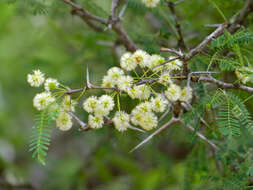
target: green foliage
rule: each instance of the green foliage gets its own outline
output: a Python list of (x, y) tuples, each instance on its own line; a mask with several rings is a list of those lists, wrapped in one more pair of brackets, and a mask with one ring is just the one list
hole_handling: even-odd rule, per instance
[(45, 160), (50, 142), (51, 135), (52, 129), (51, 130), (50, 124), (52, 120), (52, 114), (51, 116), (48, 112), (48, 110), (45, 110), (36, 115), (35, 120), (35, 125), (33, 128), (33, 133), (31, 137), (32, 139), (30, 145), (29, 151), (33, 152), (32, 157), (36, 159), (41, 163), (44, 165), (45, 164)]
[(236, 33), (232, 35), (227, 32), (223, 35), (219, 37), (211, 42), (211, 49), (215, 51), (219, 51), (230, 48), (234, 47), (236, 45), (244, 45), (253, 42), (253, 34), (250, 32), (244, 30), (240, 30), (242, 31), (236, 32)]

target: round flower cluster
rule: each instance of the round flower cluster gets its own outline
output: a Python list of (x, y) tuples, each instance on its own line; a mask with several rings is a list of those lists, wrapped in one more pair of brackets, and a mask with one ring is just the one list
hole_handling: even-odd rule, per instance
[(157, 6), (159, 4), (160, 0), (142, 0), (142, 2), (147, 6), (145, 7), (153, 8)]
[(99, 97), (92, 96), (86, 99), (83, 103), (83, 109), (89, 113), (90, 113), (89, 117), (88, 118), (88, 124), (89, 124), (91, 128), (99, 128), (103, 127), (104, 121), (104, 117), (108, 116), (111, 110), (112, 111), (114, 107), (114, 105), (115, 105), (112, 97), (108, 95), (102, 95), (102, 96), (98, 98)]
[(39, 87), (43, 85), (44, 83), (44, 87), (45, 91), (41, 93), (36, 94), (33, 100), (33, 104), (36, 109), (40, 111), (46, 110), (47, 109), (51, 111), (49, 112), (57, 113), (57, 116), (56, 116), (52, 118), (56, 120), (56, 125), (59, 129), (64, 131), (69, 130), (72, 126), (72, 118), (68, 113), (69, 111), (74, 112), (76, 103), (76, 102), (70, 99), (72, 98), (68, 95), (65, 95), (62, 99), (62, 101), (59, 106), (56, 98), (57, 94), (57, 93), (54, 91), (59, 89), (59, 83), (56, 79), (52, 78), (49, 78), (45, 79), (45, 75), (39, 70), (35, 70), (32, 74), (28, 74), (27, 76), (27, 80), (29, 84), (33, 87)]

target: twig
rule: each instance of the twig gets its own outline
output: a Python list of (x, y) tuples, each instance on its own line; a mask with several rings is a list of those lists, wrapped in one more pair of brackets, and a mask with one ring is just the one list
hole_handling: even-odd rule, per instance
[(219, 72), (215, 72), (203, 71), (200, 71), (196, 72), (191, 72), (188, 74), (187, 81), (187, 87), (190, 87), (191, 77), (193, 75), (197, 75), (195, 74), (201, 75), (205, 75), (216, 74)]
[(184, 49), (188, 49), (187, 48), (184, 41), (182, 33), (181, 26), (180, 26), (178, 18), (175, 10), (175, 6), (176, 4), (172, 2), (168, 2), (168, 6), (171, 12), (174, 19), (175, 25), (178, 35), (178, 42), (177, 46), (180, 48)]
[(125, 0), (124, 4), (120, 12), (118, 17), (119, 17), (120, 20), (123, 20), (123, 16), (125, 12), (128, 5), (128, 0)]
[[(92, 21), (90, 20), (95, 21), (107, 26), (111, 22), (110, 17), (108, 20), (95, 15), (94, 15), (88, 11), (71, 1), (69, 0), (60, 0), (63, 2), (71, 6), (73, 10), (71, 11), (80, 17), (90, 26), (97, 31), (102, 32), (103, 32), (101, 28), (93, 23)], [(137, 50), (137, 45), (134, 43), (123, 29), (119, 22), (115, 22), (111, 23), (111, 27), (117, 34), (120, 38), (122, 43), (126, 48), (129, 51), (133, 52)], [(116, 9), (119, 6), (114, 6), (114, 3), (112, 8), (113, 12), (113, 16), (115, 15)], [(118, 1), (120, 0), (115, 0), (115, 2)], [(117, 5), (116, 2), (115, 5)], [(118, 20), (118, 19), (119, 18), (115, 19)]]
[(229, 29), (228, 27), (229, 32), (233, 33), (238, 29), (239, 29), (241, 24), (243, 23), (245, 19), (253, 10), (253, 1), (251, 0), (246, 0), (246, 2), (243, 8), (236, 17), (232, 23), (229, 27)]
[(167, 52), (177, 55), (179, 57), (183, 57), (183, 53), (179, 50), (179, 51), (174, 49), (166, 48), (163, 47), (159, 49), (161, 50), (159, 51), (163, 52)]
[(249, 93), (253, 93), (253, 89), (252, 87), (248, 87), (240, 84), (236, 84), (226, 83), (222, 81), (216, 79), (210, 76), (206, 77), (207, 76), (200, 76), (198, 79), (198, 81), (202, 82), (206, 82), (213, 83), (217, 85), (221, 88), (226, 89), (238, 89), (249, 92)]
[(225, 27), (226, 29), (228, 25), (229, 24), (226, 23), (222, 24), (213, 32), (204, 39), (198, 46), (194, 48), (188, 53), (183, 56), (183, 60), (187, 61), (191, 59), (193, 57), (198, 54), (203, 50), (206, 45), (208, 45), (211, 40), (215, 39), (219, 36), (224, 33)]
[(169, 113), (170, 109), (169, 107), (162, 115), (158, 120), (158, 122), (162, 121), (167, 115)]
[[(212, 142), (208, 139), (201, 133), (200, 132), (196, 132), (196, 135), (201, 139), (207, 143), (215, 150), (219, 150), (219, 147)], [(185, 127), (190, 130), (194, 132), (196, 130), (194, 128), (188, 125), (185, 125), (183, 121), (181, 120), (178, 121)]]
[(155, 136), (164, 130), (168, 127), (175, 123), (180, 121), (180, 120), (176, 118), (172, 118), (171, 120), (158, 129), (153, 133), (145, 139), (131, 150), (130, 153), (131, 153), (143, 145), (149, 141)]
[(72, 116), (77, 122), (81, 127), (81, 130), (86, 130), (90, 128), (90, 126), (89, 125), (85, 123), (77, 117), (74, 113), (70, 112), (67, 113)]
[(129, 125), (128, 128), (132, 129), (133, 130), (138, 131), (143, 133), (147, 132), (139, 128)]
[(83, 88), (76, 89), (70, 90), (67, 91), (66, 94), (70, 94), (68, 95), (76, 93), (81, 92), (84, 90), (91, 90), (95, 89), (106, 90), (111, 90), (119, 92), (121, 91), (118, 88), (114, 87), (107, 87), (97, 86), (90, 83), (89, 73), (88, 66), (86, 69), (86, 86)]
[(89, 12), (83, 8), (73, 2), (69, 0), (60, 0), (67, 4), (71, 6), (74, 10), (76, 10), (77, 15), (81, 16), (79, 17), (83, 17), (83, 16), (89, 19), (99, 22), (103, 24), (107, 24), (107, 20), (100, 17), (94, 15)]

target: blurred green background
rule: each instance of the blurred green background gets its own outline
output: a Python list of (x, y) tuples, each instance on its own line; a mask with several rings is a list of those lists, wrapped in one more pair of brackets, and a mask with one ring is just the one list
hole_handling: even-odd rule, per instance
[[(197, 140), (194, 146), (190, 141), (192, 133), (178, 126), (171, 128), (135, 152), (129, 153), (130, 149), (148, 135), (130, 131), (122, 134), (108, 127), (98, 130), (86, 132), (79, 132), (77, 124), (68, 132), (61, 132), (55, 128), (53, 135), (46, 166), (42, 166), (31, 158), (31, 153), (28, 152), (29, 138), (34, 121), (35, 110), (32, 105), (32, 97), (41, 90), (30, 88), (26, 81), (26, 75), (34, 69), (40, 68), (47, 76), (56, 78), (62, 83), (73, 88), (79, 88), (85, 83), (85, 66), (89, 66), (92, 82), (99, 85), (102, 78), (108, 68), (119, 65), (119, 54), (125, 50), (120, 46), (114, 47), (113, 44), (117, 36), (110, 30), (98, 34), (88, 27), (78, 18), (71, 15), (70, 8), (59, 1), (39, 0), (42, 6), (31, 4), (27, 0), (14, 2), (0, 1), (0, 182), (3, 188), (10, 189), (25, 185), (23, 189), (33, 189), (53, 190), (57, 189), (62, 190), (96, 189), (101, 190), (128, 190), (132, 189), (145, 190), (162, 189), (170, 190), (193, 189), (202, 185), (201, 175), (207, 172), (206, 165), (214, 165), (213, 161), (208, 158), (205, 145)], [(123, 26), (137, 44), (150, 53), (159, 53), (159, 47), (164, 44), (174, 47), (176, 43), (176, 38), (172, 28), (173, 24), (172, 17), (168, 9), (161, 6), (153, 10), (144, 9), (139, 0), (132, 1), (126, 12)], [(216, 24), (224, 21), (210, 1), (204, 0), (190, 0), (179, 4), (176, 8), (179, 16), (186, 42), (190, 47), (195, 45), (214, 29), (203, 26), (206, 24)], [(79, 4), (84, 5), (94, 13), (108, 18), (111, 0), (79, 0)], [(237, 12), (243, 5), (243, 1), (233, 0), (216, 1), (228, 19)], [(77, 114), (85, 120), (87, 117), (79, 105)], [(124, 107), (128, 109), (130, 105), (125, 103)]]

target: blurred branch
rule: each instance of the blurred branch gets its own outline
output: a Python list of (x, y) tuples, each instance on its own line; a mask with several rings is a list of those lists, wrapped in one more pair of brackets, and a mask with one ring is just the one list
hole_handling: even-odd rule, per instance
[(118, 8), (120, 0), (113, 0), (111, 10), (111, 14), (109, 18), (107, 19), (94, 15), (85, 9), (76, 4), (70, 0), (60, 0), (63, 2), (67, 4), (73, 8), (72, 13), (81, 17), (84, 22), (95, 30), (99, 32), (105, 32), (102, 28), (98, 26), (94, 23), (91, 21), (94, 21), (104, 25), (107, 26), (116, 32), (116, 33), (120, 38), (122, 43), (126, 48), (129, 51), (133, 52), (137, 50), (137, 45), (134, 43), (123, 29), (120, 23), (120, 20), (116, 13), (116, 9)]
[(243, 23), (244, 22), (246, 17), (251, 13), (252, 13), (253, 9), (253, 0), (246, 0), (246, 2), (243, 8), (235, 18), (232, 22), (232, 23), (229, 27), (229, 29), (228, 27), (229, 32), (233, 33), (240, 28)]
[[(168, 4), (168, 6), (171, 12), (174, 19), (175, 25), (178, 35), (178, 42), (177, 46), (182, 49), (187, 49), (186, 45), (185, 44), (184, 39), (182, 34), (181, 25), (179, 24), (179, 20), (176, 13), (175, 9), (175, 5), (177, 5), (173, 2), (169, 1)], [(178, 3), (180, 3), (179, 1)]]

